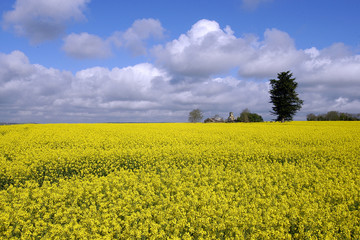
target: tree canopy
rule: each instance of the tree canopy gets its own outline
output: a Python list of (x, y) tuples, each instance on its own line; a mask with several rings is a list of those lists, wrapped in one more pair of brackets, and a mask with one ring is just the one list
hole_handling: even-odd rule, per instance
[(297, 92), (295, 91), (297, 87), (297, 82), (295, 82), (295, 78), (291, 78), (293, 74), (289, 71), (285, 72), (278, 73), (278, 79), (270, 79), (270, 84), (271, 88), (269, 92), (270, 94), (270, 103), (273, 103), (271, 114), (277, 116), (276, 121), (291, 121), (298, 110), (300, 110), (303, 102), (298, 96)]
[(199, 109), (195, 109), (193, 110), (189, 113), (188, 120), (190, 122), (194, 122), (192, 123), (199, 122), (203, 119), (203, 114), (201, 110)]
[(312, 113), (308, 114), (307, 117), (307, 121), (359, 121), (360, 119), (360, 114), (355, 114), (345, 113), (334, 111), (330, 111), (325, 114), (322, 114), (316, 115)]
[(251, 113), (249, 109), (247, 108), (243, 110), (240, 115), (237, 119), (238, 122), (263, 122), (263, 119), (261, 115), (255, 113)]

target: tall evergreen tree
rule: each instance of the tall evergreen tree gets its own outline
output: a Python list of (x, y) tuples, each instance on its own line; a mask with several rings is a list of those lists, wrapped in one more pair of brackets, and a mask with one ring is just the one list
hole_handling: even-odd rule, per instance
[(299, 99), (297, 92), (295, 91), (297, 87), (297, 82), (295, 82), (295, 78), (292, 78), (292, 74), (290, 71), (278, 73), (278, 79), (271, 79), (270, 82), (271, 88), (269, 92), (271, 101), (269, 102), (274, 104), (272, 108), (271, 114), (277, 116), (276, 121), (291, 121), (296, 112), (301, 109), (302, 103), (303, 105), (303, 100)]

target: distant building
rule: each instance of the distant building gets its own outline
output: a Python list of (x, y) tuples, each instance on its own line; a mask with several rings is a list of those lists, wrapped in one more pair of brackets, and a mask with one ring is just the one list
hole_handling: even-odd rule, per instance
[(227, 120), (227, 122), (235, 122), (235, 118), (233, 112), (231, 112), (230, 111), (229, 116)]

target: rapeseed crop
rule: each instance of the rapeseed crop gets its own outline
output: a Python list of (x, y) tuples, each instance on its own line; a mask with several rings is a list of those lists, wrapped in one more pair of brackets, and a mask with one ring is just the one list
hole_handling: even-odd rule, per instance
[(356, 122), (290, 122), (292, 123), (204, 124), (174, 123), (148, 124), (61, 124), (0, 126), (0, 238), (5, 239), (190, 239), (358, 239), (360, 235), (360, 124)]

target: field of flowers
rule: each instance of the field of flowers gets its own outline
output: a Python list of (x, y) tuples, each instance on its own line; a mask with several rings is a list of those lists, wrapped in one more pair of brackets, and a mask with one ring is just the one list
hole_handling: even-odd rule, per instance
[(131, 124), (35, 124), (0, 126), (0, 239), (196, 239), (360, 239), (360, 122), (292, 122), (283, 124), (276, 123), (193, 124), (187, 123)]

